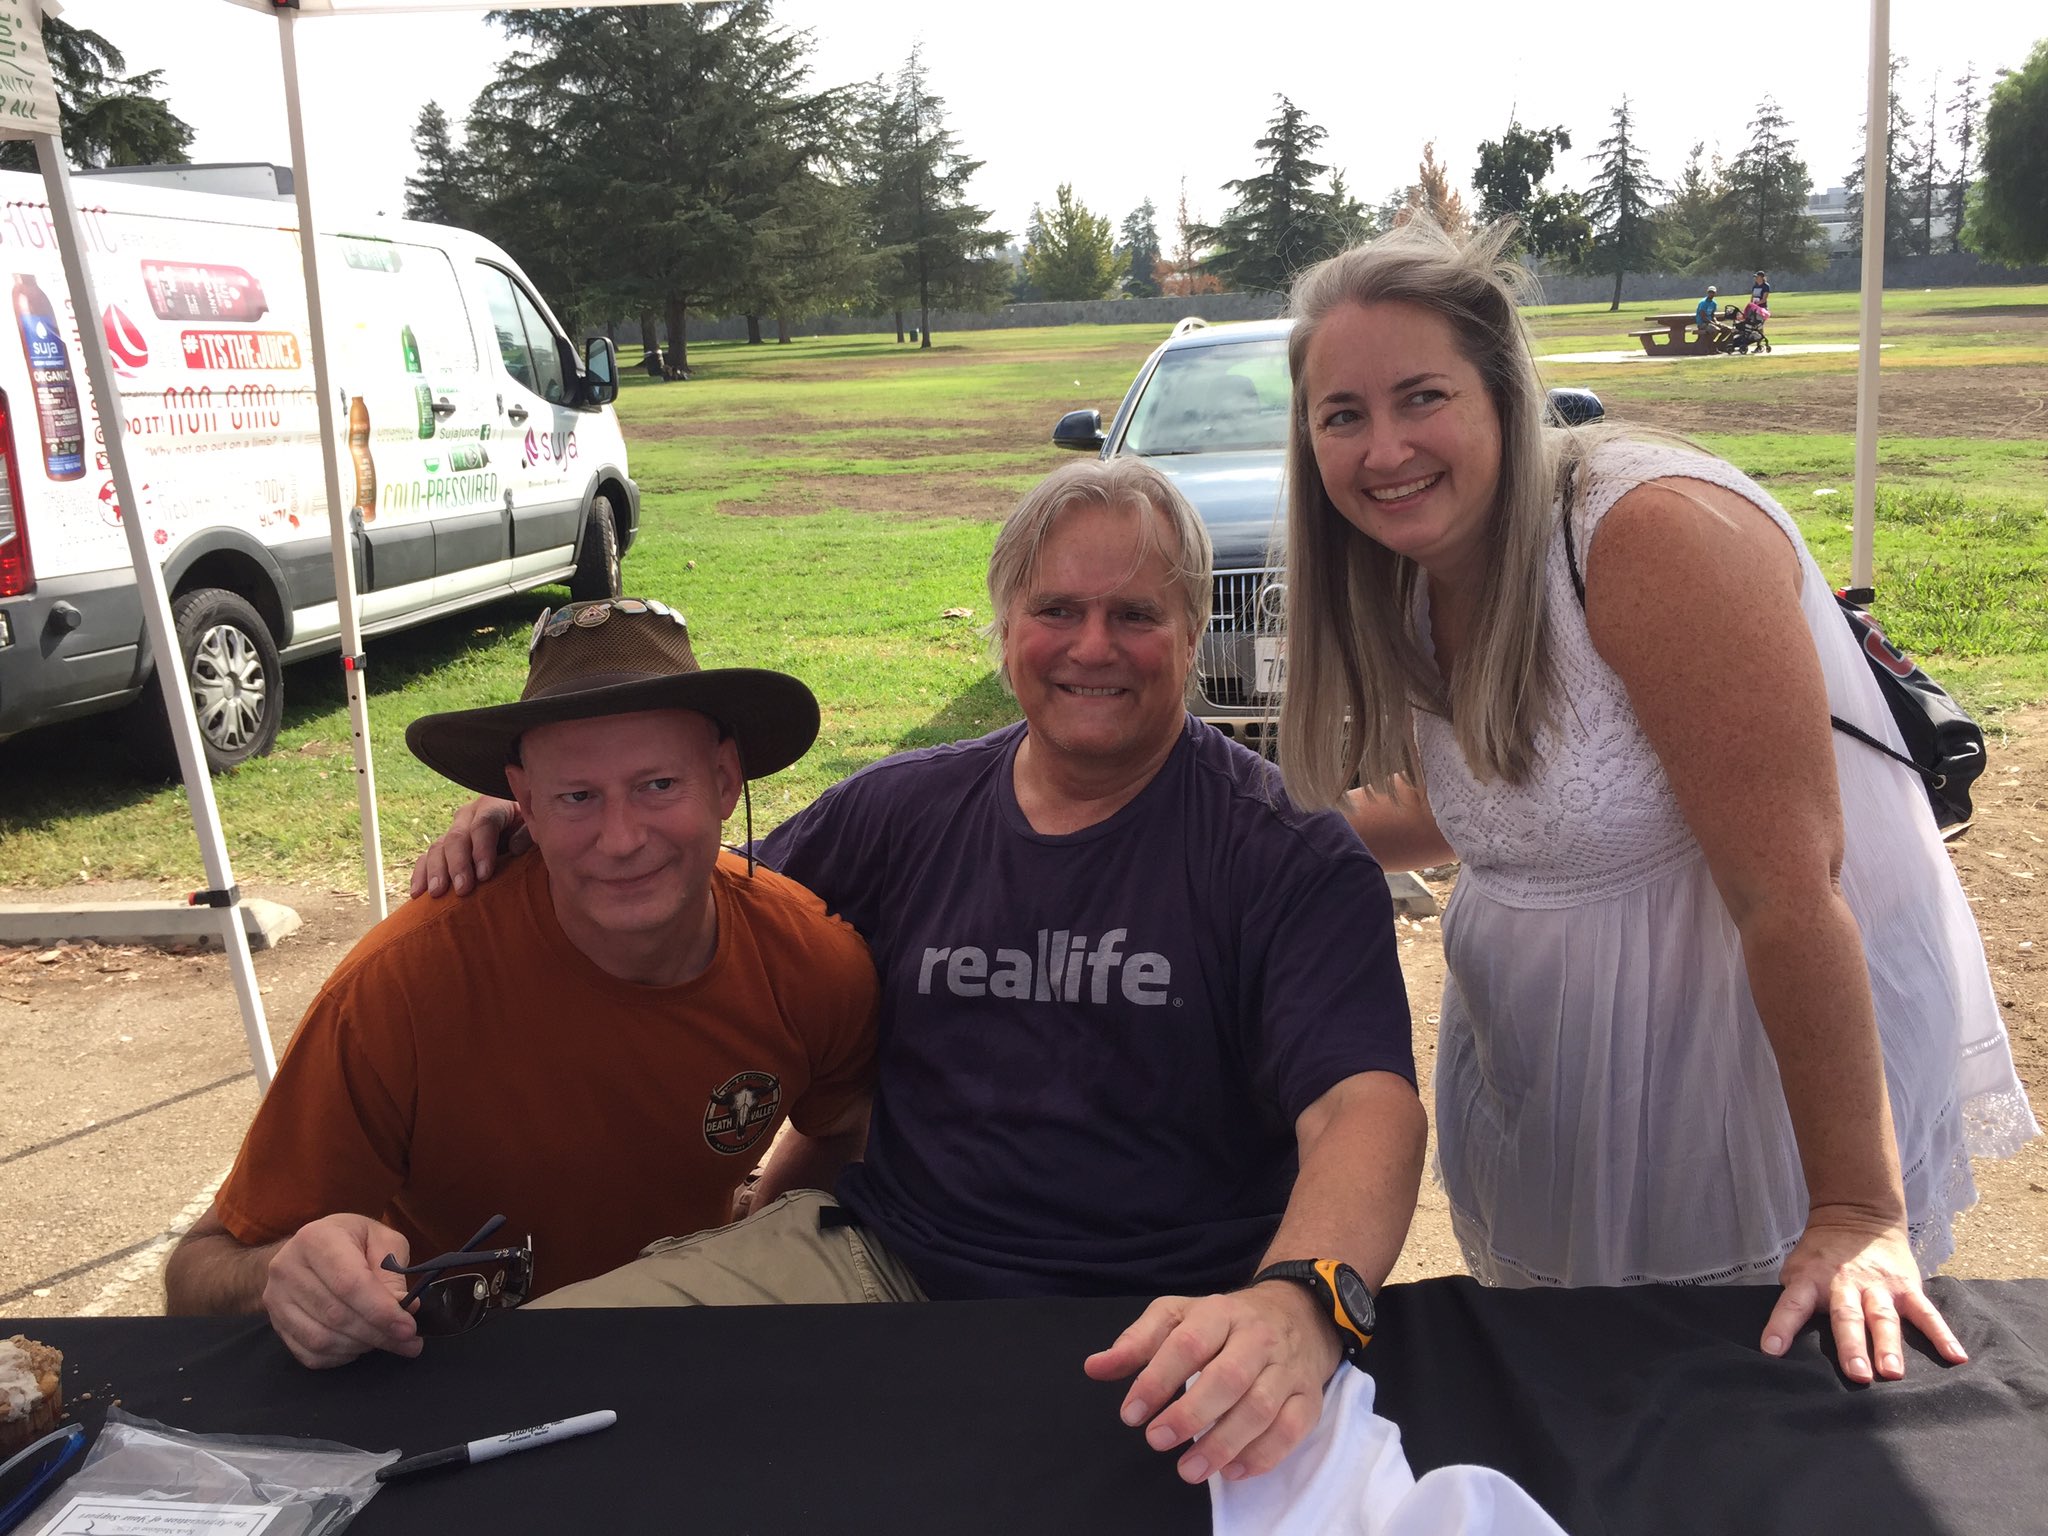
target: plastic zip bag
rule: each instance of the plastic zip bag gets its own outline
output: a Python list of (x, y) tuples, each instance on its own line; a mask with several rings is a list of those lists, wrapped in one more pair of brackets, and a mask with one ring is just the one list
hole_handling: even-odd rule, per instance
[(330, 1536), (343, 1530), (378, 1488), (375, 1472), (398, 1459), (398, 1451), (369, 1452), (333, 1442), (302, 1438), (196, 1434), (115, 1410), (110, 1410), (98, 1440), (76, 1474), (57, 1489), (23, 1529), (30, 1536), (66, 1536), (90, 1530), (101, 1536), (311, 1536)]

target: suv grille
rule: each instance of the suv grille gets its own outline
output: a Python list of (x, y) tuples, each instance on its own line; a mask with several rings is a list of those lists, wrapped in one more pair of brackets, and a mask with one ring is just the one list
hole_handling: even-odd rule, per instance
[(1215, 573), (1212, 610), (1209, 626), (1210, 634), (1253, 635), (1279, 635), (1285, 622), (1282, 610), (1282, 572), (1277, 568), (1257, 569), (1224, 571)]

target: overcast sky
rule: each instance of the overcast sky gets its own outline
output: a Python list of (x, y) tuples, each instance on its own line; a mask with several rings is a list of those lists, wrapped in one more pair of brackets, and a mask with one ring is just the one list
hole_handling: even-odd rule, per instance
[[(1817, 189), (1838, 183), (1860, 152), (1869, 23), (1866, 0), (1796, 0), (1789, 5), (1634, 7), (1624, 20), (1577, 0), (1245, 5), (1099, 3), (1089, 6), (976, 5), (934, 0), (779, 0), (777, 17), (814, 34), (813, 84), (825, 86), (893, 73), (917, 41), (964, 150), (985, 162), (973, 194), (1013, 234), (1064, 180), (1086, 204), (1116, 220), (1149, 196), (1166, 238), (1182, 177), (1195, 215), (1215, 217), (1228, 205), (1220, 184), (1255, 172), (1254, 144), (1283, 92), (1329, 133), (1321, 153), (1368, 203), (1411, 181), (1425, 140), (1458, 177), (1469, 178), (1479, 140), (1498, 136), (1514, 115), (1528, 126), (1564, 124), (1574, 142), (1551, 181), (1582, 187), (1613, 108), (1627, 92), (1654, 175), (1674, 178), (1694, 140), (1732, 155), (1761, 96), (1773, 94), (1788, 117)], [(313, 180), (322, 220), (368, 211), (402, 212), (402, 181), (415, 165), (409, 137), (422, 105), (436, 99), (458, 123), (508, 47), (476, 12), (434, 17), (311, 17), (299, 23)], [(274, 19), (218, 0), (65, 0), (64, 19), (108, 36), (136, 69), (162, 68), (168, 104), (196, 130), (193, 159), (290, 161)], [(1974, 65), (1988, 86), (1996, 68), (2019, 66), (2048, 28), (2043, 0), (1893, 0), (1892, 51), (1905, 57), (1908, 109), (1924, 119), (1927, 94)]]

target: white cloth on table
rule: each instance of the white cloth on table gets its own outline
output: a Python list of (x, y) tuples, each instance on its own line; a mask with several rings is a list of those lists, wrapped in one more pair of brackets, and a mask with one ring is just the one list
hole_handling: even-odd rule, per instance
[(1365, 1373), (1344, 1365), (1326, 1390), (1321, 1419), (1312, 1434), (1273, 1471), (1236, 1482), (1210, 1477), (1213, 1536), (1563, 1536), (1562, 1530), (1519, 1485), (1495, 1469), (1464, 1464), (1437, 1468), (1416, 1480), (1407, 1462), (1397, 1426), (1374, 1413), (1374, 1382)]
[[(1440, 1172), (1468, 1266), (1486, 1284), (1767, 1281), (1803, 1231), (1807, 1195), (1773, 1054), (1751, 997), (1738, 935), (1618, 678), (1594, 650), (1558, 534), (1545, 571), (1559, 718), (1538, 736), (1539, 767), (1524, 786), (1478, 781), (1464, 763), (1447, 720), (1418, 714), (1417, 730), (1431, 808), (1463, 866), (1442, 924), (1448, 969), (1435, 1078)], [(1841, 732), (1833, 733), (1847, 837), (1841, 886), (1863, 936), (1900, 1152), (1913, 1249), (1929, 1271), (1953, 1251), (1952, 1218), (1975, 1201), (1970, 1155), (2007, 1156), (2038, 1131), (2011, 1058), (1975, 925), (1916, 776)], [(1595, 568), (1594, 532), (1619, 495), (1649, 479), (1680, 476), (1727, 487), (1763, 508), (1799, 550), (1802, 608), (1820, 658), (1832, 712), (1900, 749), (1897, 729), (1824, 579), (1787, 514), (1731, 464), (1660, 444), (1608, 443), (1581, 470), (1574, 525), (1582, 572)], [(1756, 815), (1771, 815), (1772, 784), (1755, 786)], [(1423, 645), (1429, 638), (1426, 593), (1416, 606)]]

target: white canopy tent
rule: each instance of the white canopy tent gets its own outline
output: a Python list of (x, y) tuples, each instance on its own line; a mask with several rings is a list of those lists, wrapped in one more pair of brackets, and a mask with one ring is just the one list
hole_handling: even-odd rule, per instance
[[(111, 475), (123, 509), (136, 509), (122, 520), (142, 599), (148, 638), (167, 684), (163, 691), (210, 888), (193, 899), (217, 907), (259, 1087), (266, 1090), (276, 1066), (250, 959), (240, 905), (196, 726), (185, 668), (160, 662), (179, 654), (160, 567), (153, 555), (121, 412), (101, 412)], [(381, 919), (386, 907), (348, 526), (341, 489), (341, 451), (329, 372), (318, 241), (301, 239), (322, 440), (331, 543), (357, 773), (366, 884), (374, 912)], [(1889, 0), (1872, 0), (1856, 461), (1854, 585), (1869, 587), (1874, 506), (1887, 114)], [(59, 13), (59, 0), (0, 0), (0, 14), (24, 45), (11, 73), (0, 72), (0, 137), (27, 138), (35, 147), (77, 313), (98, 314), (49, 77), (40, 42), (40, 16)], [(569, 8), (589, 0), (226, 0), (227, 4), (276, 15), (300, 230), (318, 230), (305, 146), (296, 28), (300, 22), (354, 16)], [(120, 398), (102, 327), (83, 325), (79, 337), (96, 401)], [(612, 6), (680, 3), (676, 0), (598, 0)]]

